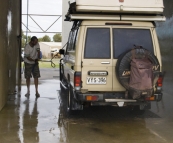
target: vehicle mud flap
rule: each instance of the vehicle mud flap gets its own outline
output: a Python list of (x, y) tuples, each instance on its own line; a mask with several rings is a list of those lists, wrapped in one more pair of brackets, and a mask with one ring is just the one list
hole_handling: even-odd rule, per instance
[(162, 98), (163, 98), (163, 94), (161, 93), (157, 93), (159, 94), (155, 94), (156, 98), (157, 103), (158, 102), (163, 101)]
[(150, 110), (151, 108), (151, 102), (147, 102), (143, 103), (143, 102), (139, 104), (141, 105), (137, 105), (129, 106), (128, 109), (129, 109), (131, 114), (134, 115), (143, 115), (144, 114), (146, 110)]
[(75, 90), (74, 92), (71, 86), (70, 97), (71, 95), (71, 107), (70, 107), (72, 111), (79, 110), (83, 110), (83, 105), (82, 105), (78, 102), (76, 98), (76, 95)]
[(83, 110), (83, 105), (79, 104), (78, 102), (74, 97), (74, 93), (75, 93), (72, 88), (72, 86), (68, 85), (68, 88), (63, 96), (63, 104), (62, 109), (63, 107), (63, 112), (62, 112), (64, 117), (68, 117), (66, 118), (70, 117), (70, 115), (76, 114), (77, 111), (82, 110)]
[(133, 88), (129, 87), (129, 97), (131, 97), (133, 99), (138, 99), (147, 97), (151, 97), (153, 94), (153, 89), (144, 90), (140, 91), (142, 90), (137, 90)]

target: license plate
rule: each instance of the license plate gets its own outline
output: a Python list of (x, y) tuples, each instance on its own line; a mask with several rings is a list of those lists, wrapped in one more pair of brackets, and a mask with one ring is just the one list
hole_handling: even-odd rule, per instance
[(87, 77), (87, 84), (106, 84), (106, 77)]

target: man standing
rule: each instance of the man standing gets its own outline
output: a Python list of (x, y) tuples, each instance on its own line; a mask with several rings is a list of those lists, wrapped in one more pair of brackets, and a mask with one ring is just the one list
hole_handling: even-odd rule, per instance
[(25, 75), (27, 87), (27, 93), (24, 95), (28, 97), (30, 94), (30, 79), (33, 75), (34, 79), (35, 89), (36, 93), (36, 97), (40, 97), (40, 94), (38, 92), (38, 79), (40, 76), (40, 74), (38, 62), (40, 55), (40, 47), (38, 43), (38, 38), (35, 36), (34, 35), (31, 39), (31, 41), (25, 46), (24, 53), (24, 57), (25, 71)]

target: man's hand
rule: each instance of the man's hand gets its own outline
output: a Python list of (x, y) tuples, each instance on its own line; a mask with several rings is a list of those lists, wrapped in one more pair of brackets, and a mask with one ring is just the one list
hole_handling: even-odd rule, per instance
[(35, 64), (38, 64), (38, 59), (35, 59)]
[(29, 57), (26, 58), (30, 61), (35, 61), (35, 60)]
[(38, 55), (38, 59), (40, 59), (40, 50), (37, 50)]

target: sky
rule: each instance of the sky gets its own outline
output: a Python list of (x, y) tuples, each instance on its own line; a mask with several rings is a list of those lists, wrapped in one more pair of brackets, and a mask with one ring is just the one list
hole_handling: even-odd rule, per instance
[[(27, 1), (29, 2), (29, 5), (28, 14), (34, 14), (51, 15), (62, 15), (62, 0), (27, 0), (22, 0), (22, 14), (27, 14)], [(34, 20), (34, 21), (29, 17), (28, 20), (28, 26), (30, 31), (35, 32), (39, 32), (43, 31), (39, 28), (39, 26), (44, 30), (48, 29), (58, 18), (60, 16), (31, 16)], [(52, 32), (62, 32), (62, 17), (47, 31)], [(52, 38), (55, 33), (28, 33), (29, 36), (32, 36), (43, 37), (44, 35), (48, 35)], [(27, 25), (27, 17), (26, 15), (22, 15), (22, 31), (23, 29), (25, 36), (26, 34), (26, 28), (23, 24)], [(36, 21), (36, 23), (34, 22), (35, 21)]]

